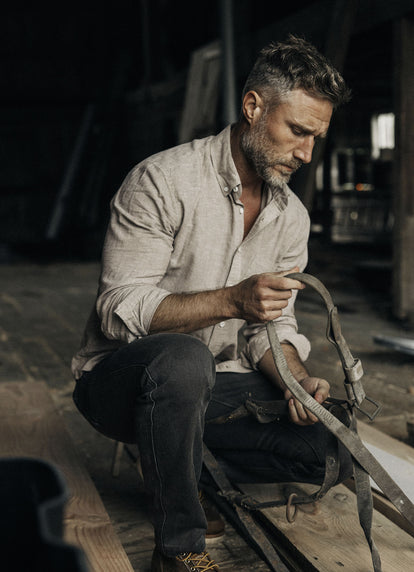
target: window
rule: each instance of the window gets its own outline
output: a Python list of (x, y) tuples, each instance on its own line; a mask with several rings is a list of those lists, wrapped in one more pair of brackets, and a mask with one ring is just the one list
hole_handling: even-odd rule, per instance
[(372, 153), (372, 159), (379, 159), (381, 156), (381, 151), (385, 149), (394, 149), (395, 143), (395, 135), (394, 131), (395, 127), (395, 117), (394, 113), (382, 113), (380, 114), (376, 114), (371, 117), (371, 131)]

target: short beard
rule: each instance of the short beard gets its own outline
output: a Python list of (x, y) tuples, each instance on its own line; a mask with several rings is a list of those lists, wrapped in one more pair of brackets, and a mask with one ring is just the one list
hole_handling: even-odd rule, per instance
[[(265, 129), (265, 113), (255, 127), (245, 131), (241, 134), (240, 145), (242, 151), (246, 159), (250, 165), (263, 180), (272, 188), (279, 189), (289, 182), (291, 176), (302, 164), (301, 160), (293, 159), (288, 161), (285, 157), (277, 155), (270, 156), (268, 138)], [(294, 170), (290, 173), (283, 174), (275, 172), (274, 167), (278, 165), (286, 165)]]

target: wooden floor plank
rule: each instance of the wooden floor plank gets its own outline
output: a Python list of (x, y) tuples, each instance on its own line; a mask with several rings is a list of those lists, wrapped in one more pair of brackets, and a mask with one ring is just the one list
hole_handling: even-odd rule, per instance
[[(45, 381), (54, 398), (54, 402), (65, 419), (72, 441), (76, 443), (76, 450), (98, 489), (113, 524), (135, 569), (141, 572), (148, 572), (153, 546), (153, 533), (149, 518), (144, 509), (145, 495), (136, 489), (134, 470), (124, 458), (120, 478), (113, 479), (110, 472), (112, 451), (112, 444), (87, 424), (73, 408), (71, 393), (73, 386), (69, 365), (73, 352), (77, 349), (84, 324), (94, 299), (100, 267), (98, 262), (36, 264), (27, 262), (20, 264), (3, 265), (0, 269), (2, 292), (7, 295), (0, 298), (0, 382)], [(342, 330), (352, 350), (362, 361), (365, 370), (364, 385), (368, 395), (384, 403), (384, 414), (377, 418), (375, 425), (401, 439), (406, 439), (405, 415), (413, 412), (414, 394), (407, 390), (413, 386), (414, 372), (414, 360), (372, 343), (370, 332), (375, 330), (397, 335), (401, 326), (387, 319), (389, 297), (385, 295), (383, 303), (369, 285), (369, 290), (354, 286), (359, 284), (347, 274), (344, 279), (343, 268), (351, 269), (351, 265), (344, 265), (336, 247), (329, 256), (326, 243), (321, 251), (323, 265), (313, 254), (314, 268), (308, 271), (322, 280), (330, 290), (339, 308)], [(308, 335), (312, 343), (312, 352), (307, 366), (321, 377), (326, 377), (332, 384), (332, 395), (340, 397), (343, 385), (343, 375), (336, 352), (325, 338), (325, 314), (317, 294), (304, 290), (298, 298), (297, 311), (301, 332)], [(266, 569), (243, 544), (229, 528), (225, 538), (211, 546), (211, 553), (227, 572), (247, 572)], [(338, 564), (332, 570), (342, 569)]]
[(30, 457), (39, 458), (50, 462), (61, 471), (67, 483), (71, 496), (65, 511), (65, 538), (70, 542), (80, 547), (84, 552), (90, 565), (91, 572), (131, 572), (132, 568), (121, 544), (114, 531), (108, 515), (89, 475), (80, 462), (75, 449), (49, 394), (46, 385), (40, 382), (0, 383), (0, 456), (5, 457)]
[[(372, 566), (370, 553), (358, 519), (355, 495), (342, 484), (330, 490), (326, 496), (318, 503), (313, 511), (298, 510), (295, 522), (289, 523), (286, 519), (286, 507), (271, 508), (261, 511), (276, 539), (291, 553), (295, 555), (299, 572), (372, 572)], [(379, 549), (384, 572), (406, 572), (414, 569), (414, 539), (377, 511), (374, 511), (372, 535)], [(284, 498), (282, 485), (239, 485), (244, 492), (253, 496), (260, 501), (268, 501), (275, 498)], [(316, 488), (311, 485), (296, 485), (303, 490), (312, 491)]]
[(396, 456), (413, 464), (414, 466), (414, 448), (392, 437), (377, 429), (374, 424), (358, 421), (358, 432), (362, 440), (367, 443), (374, 445)]
[[(414, 499), (414, 450), (411, 446), (399, 441), (377, 429), (374, 424), (365, 423), (360, 421), (358, 424), (358, 431), (361, 438), (364, 443), (378, 459), (382, 465), (410, 499)], [(373, 483), (373, 499), (375, 508), (393, 522), (414, 537), (414, 526), (405, 519), (394, 506)], [(352, 478), (345, 483), (351, 490), (355, 490), (354, 484)], [(378, 456), (375, 449), (385, 454)]]

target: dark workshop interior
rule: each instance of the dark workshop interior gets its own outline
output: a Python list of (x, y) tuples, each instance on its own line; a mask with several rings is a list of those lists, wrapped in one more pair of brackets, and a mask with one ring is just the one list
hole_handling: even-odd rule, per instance
[[(44, 382), (82, 461), (101, 496), (117, 534), (134, 570), (149, 571), (153, 533), (145, 511), (145, 496), (132, 461), (124, 451), (118, 478), (111, 474), (113, 442), (95, 433), (80, 417), (72, 402), (71, 358), (76, 350), (96, 291), (101, 251), (111, 199), (129, 170), (147, 156), (186, 141), (216, 133), (237, 118), (241, 88), (259, 49), (269, 42), (285, 39), (290, 32), (313, 42), (341, 70), (352, 92), (352, 101), (335, 113), (326, 142), (315, 150), (312, 165), (301, 168), (290, 184), (310, 212), (309, 271), (325, 283), (337, 304), (346, 340), (364, 365), (366, 393), (384, 405), (374, 426), (399, 441), (414, 447), (414, 6), (412, 0), (298, 0), (292, 4), (262, 0), (198, 1), (141, 0), (112, 3), (86, 2), (64, 3), (7, 3), (0, 21), (0, 384)], [(325, 339), (325, 315), (311, 292), (305, 291), (297, 304), (299, 326), (312, 342), (311, 367), (319, 367), (337, 392), (343, 391), (338, 359)], [(219, 545), (211, 550), (225, 571), (268, 569), (257, 556), (236, 534), (228, 536), (231, 547)]]

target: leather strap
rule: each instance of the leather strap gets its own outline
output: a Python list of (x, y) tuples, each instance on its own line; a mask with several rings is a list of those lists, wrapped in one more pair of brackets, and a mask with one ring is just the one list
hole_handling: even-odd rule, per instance
[(261, 528), (255, 521), (249, 511), (243, 509), (242, 500), (243, 495), (235, 491), (224, 472), (220, 468), (216, 459), (204, 443), (204, 463), (209, 472), (219, 489), (221, 495), (232, 505), (242, 527), (247, 534), (250, 541), (254, 543), (256, 550), (260, 552), (272, 571), (277, 572), (290, 572), (287, 568), (276, 551), (273, 545), (268, 539)]
[[(278, 338), (274, 322), (268, 322), (266, 326), (272, 353), (277, 370), (285, 385), (304, 407), (311, 411), (348, 450), (352, 455), (354, 462), (354, 476), (356, 488), (359, 520), (371, 551), (373, 567), (375, 572), (382, 572), (381, 563), (379, 553), (371, 535), (373, 503), (369, 475), (375, 481), (385, 495), (408, 521), (414, 525), (414, 506), (405, 494), (365, 446), (357, 435), (356, 428), (349, 428), (333, 415), (304, 390), (290, 372)], [(313, 287), (320, 295), (326, 304), (328, 312), (328, 320), (327, 337), (337, 348), (346, 378), (345, 382), (348, 398), (358, 408), (366, 396), (360, 381), (363, 373), (360, 361), (354, 359), (342, 335), (339, 323), (337, 310), (334, 305), (328, 291), (320, 281), (310, 275), (299, 273), (287, 275), (301, 281)]]
[[(410, 500), (361, 441), (357, 433), (348, 428), (301, 387), (288, 368), (284, 354), (279, 341), (274, 322), (268, 322), (266, 326), (272, 353), (279, 374), (288, 388), (296, 398), (324, 424), (344, 445), (361, 466), (373, 479), (384, 493), (399, 511), (410, 523), (414, 525), (414, 506)], [(301, 274), (297, 273), (298, 279)]]
[[(327, 428), (335, 439), (330, 440), (327, 452), (325, 478), (320, 490), (304, 499), (293, 493), (289, 498), (289, 503), (296, 504), (318, 500), (336, 483), (339, 469), (336, 450), (338, 443), (336, 439), (343, 444), (353, 457), (354, 473), (359, 519), (371, 552), (374, 572), (382, 572), (379, 553), (371, 535), (373, 506), (370, 476), (403, 516), (414, 526), (414, 505), (361, 441), (357, 433), (356, 421), (353, 412), (350, 417), (342, 415), (345, 411), (343, 404), (346, 403), (350, 410), (355, 407), (373, 419), (381, 408), (376, 402), (366, 397), (361, 381), (363, 372), (360, 360), (353, 357), (342, 334), (338, 317), (338, 312), (327, 289), (319, 280), (310, 275), (302, 273), (293, 273), (287, 276), (299, 280), (315, 289), (325, 303), (328, 314), (327, 339), (336, 346), (345, 375), (344, 383), (348, 398), (346, 402), (329, 398), (334, 407), (327, 403), (321, 405), (301, 387), (290, 371), (278, 338), (274, 322), (268, 322), (266, 326), (273, 358), (278, 372), (286, 386), (298, 401), (318, 418)], [(249, 535), (261, 551), (272, 570), (279, 572), (287, 571), (285, 566), (266, 537), (247, 511), (242, 509), (255, 510), (271, 506), (280, 506), (284, 501), (260, 503), (254, 499), (239, 492), (233, 488), (210, 451), (204, 445), (204, 461), (222, 496), (233, 505), (240, 521)], [(208, 423), (224, 423), (234, 421), (250, 414), (263, 423), (275, 421), (286, 415), (286, 402), (276, 401), (264, 402), (247, 399), (245, 403), (229, 414), (213, 419)], [(360, 406), (365, 398), (377, 406), (374, 416), (362, 410)]]

